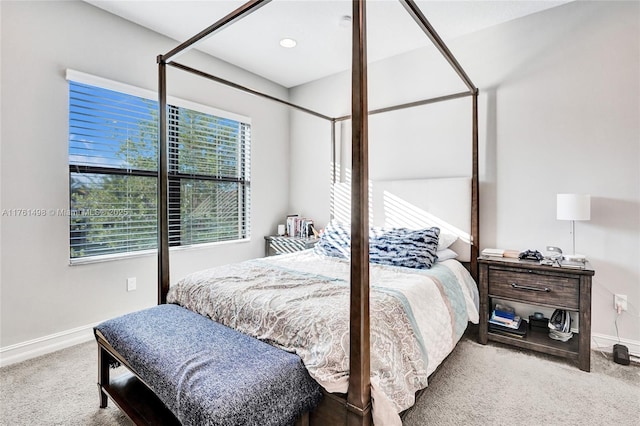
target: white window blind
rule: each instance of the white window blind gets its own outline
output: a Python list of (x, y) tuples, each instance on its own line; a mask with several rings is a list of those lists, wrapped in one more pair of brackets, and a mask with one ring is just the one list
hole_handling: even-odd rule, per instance
[[(70, 259), (137, 252), (157, 248), (157, 207), (158, 117), (156, 100), (69, 80), (69, 156), (70, 180)], [(168, 106), (170, 245), (178, 246), (249, 238), (250, 184), (250, 124), (235, 119), (211, 114), (205, 106), (200, 111), (190, 107)]]
[(170, 159), (169, 172), (170, 197), (169, 202), (170, 228), (169, 237), (172, 245), (186, 245), (246, 238), (249, 225), (247, 214), (250, 200), (248, 182), (250, 161), (247, 146), (250, 136), (250, 125), (237, 121), (204, 114), (182, 107), (170, 107), (168, 116), (169, 128), (169, 155)]

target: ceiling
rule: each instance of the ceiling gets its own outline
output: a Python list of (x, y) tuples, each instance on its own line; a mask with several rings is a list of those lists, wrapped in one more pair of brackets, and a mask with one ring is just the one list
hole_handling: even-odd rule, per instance
[[(292, 87), (330, 75), (350, 68), (351, 38), (350, 24), (343, 22), (343, 17), (351, 15), (351, 0), (275, 0), (235, 23), (223, 29), (197, 45), (198, 49), (277, 83), (285, 87)], [(106, 0), (85, 0), (86, 2), (180, 42), (188, 39), (245, 3), (245, 0), (183, 1), (149, 0), (122, 1)], [(568, 1), (480, 1), (430, 1), (415, 1), (434, 28), (445, 41), (566, 3)], [(368, 61), (373, 62), (431, 44), (402, 6), (396, 0), (370, 0), (367, 4), (367, 23)], [(279, 41), (286, 37), (296, 39), (297, 47), (288, 49), (280, 46)]]

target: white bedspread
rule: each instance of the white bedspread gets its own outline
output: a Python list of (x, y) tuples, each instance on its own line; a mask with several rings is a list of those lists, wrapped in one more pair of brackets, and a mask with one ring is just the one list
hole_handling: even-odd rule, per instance
[[(308, 249), (302, 252), (253, 260), (219, 267), (191, 274), (170, 289), (167, 299), (169, 303), (177, 303), (221, 323), (300, 356), (312, 377), (329, 392), (347, 392), (349, 361), (349, 261), (319, 255)], [(371, 321), (371, 376), (374, 424), (383, 425), (402, 425), (398, 413), (414, 405), (416, 391), (427, 386), (427, 378), (452, 350), (466, 328), (468, 321), (478, 323), (478, 296), (476, 284), (463, 266), (454, 259), (433, 265), (430, 270), (415, 270), (372, 265), (370, 271), (371, 291), (370, 301)]]

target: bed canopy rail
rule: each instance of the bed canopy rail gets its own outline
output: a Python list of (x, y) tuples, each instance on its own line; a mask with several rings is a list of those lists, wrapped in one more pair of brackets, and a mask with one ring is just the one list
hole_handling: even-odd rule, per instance
[(474, 94), (477, 93), (477, 88), (472, 82), (464, 70), (435, 30), (418, 7), (413, 0), (399, 0), (400, 2), (435, 46), (445, 58), (467, 86), (470, 92)]
[(160, 56), (163, 62), (169, 62), (179, 55), (191, 49), (198, 43), (206, 39), (225, 27), (233, 23), (254, 12), (273, 0), (250, 0), (218, 21), (211, 25), (165, 54)]
[(332, 153), (335, 161), (335, 125), (337, 121), (352, 119), (351, 280), (350, 323), (350, 370), (344, 420), (349, 425), (367, 425), (371, 423), (369, 291), (368, 202), (368, 115), (376, 114), (464, 97), (472, 96), (472, 152), (471, 273), (477, 281), (477, 263), (479, 236), (478, 169), (478, 117), (477, 104), (478, 90), (413, 0), (399, 0), (404, 7), (464, 82), (469, 91), (368, 111), (367, 88), (366, 0), (352, 0), (352, 102), (350, 115), (335, 118), (175, 62), (175, 58), (218, 31), (252, 13), (272, 0), (251, 0), (246, 3), (194, 36), (163, 55), (158, 55), (159, 117), (159, 177), (158, 194), (159, 204), (158, 304), (164, 304), (169, 290), (169, 252), (167, 86), (166, 69), (168, 65), (250, 94), (271, 100), (331, 122)]
[(215, 76), (206, 73), (188, 66), (174, 62), (168, 63), (168, 65), (196, 75), (244, 92), (271, 100), (285, 105), (289, 107), (326, 120), (331, 121), (333, 118), (310, 109), (303, 107), (282, 99), (258, 91), (225, 79)]

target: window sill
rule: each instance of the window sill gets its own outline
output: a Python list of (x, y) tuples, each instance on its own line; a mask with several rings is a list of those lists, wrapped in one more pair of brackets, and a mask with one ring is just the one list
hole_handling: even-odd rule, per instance
[[(93, 256), (81, 258), (69, 259), (69, 266), (75, 266), (107, 262), (116, 261), (122, 261), (144, 257), (157, 256), (157, 249), (151, 249), (153, 250), (148, 250), (125, 253), (111, 254), (107, 255)], [(251, 242), (251, 238), (246, 239), (225, 241), (198, 244), (182, 246), (170, 247), (169, 252), (175, 252), (208, 249), (218, 246), (222, 246), (232, 244), (242, 244)]]

